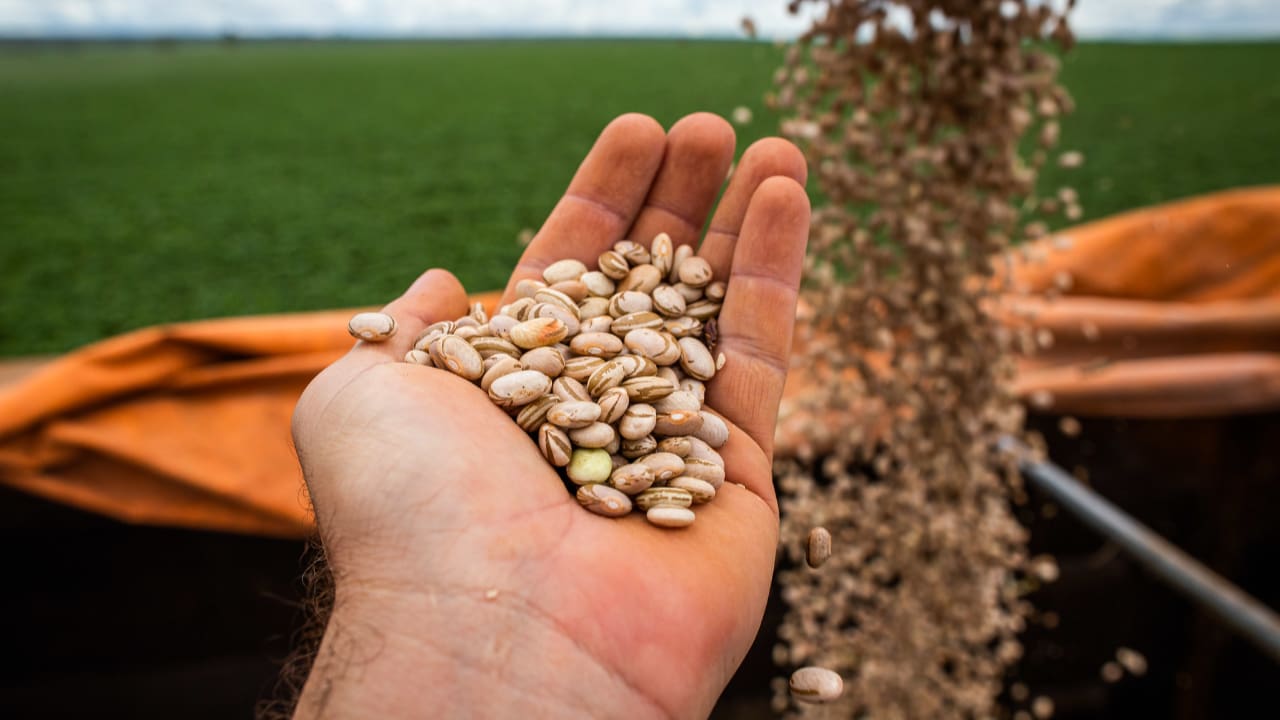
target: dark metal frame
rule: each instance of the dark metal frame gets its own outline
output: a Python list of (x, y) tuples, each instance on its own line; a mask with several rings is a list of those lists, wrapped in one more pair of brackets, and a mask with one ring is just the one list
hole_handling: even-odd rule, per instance
[(1049, 495), (1064, 508), (1115, 544), (1159, 579), (1204, 608), (1280, 664), (1280, 618), (1269, 608), (1199, 562), (1052, 463), (1032, 458), (1025, 445), (1011, 438), (1004, 438), (1000, 444), (1002, 449), (1013, 452), (1017, 456), (1022, 473), (1033, 486)]

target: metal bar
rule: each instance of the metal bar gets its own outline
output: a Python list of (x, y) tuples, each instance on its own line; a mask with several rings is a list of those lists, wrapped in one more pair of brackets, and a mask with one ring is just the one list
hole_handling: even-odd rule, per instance
[(1048, 494), (1063, 507), (1110, 540), (1160, 579), (1213, 614), (1280, 664), (1280, 618), (1270, 609), (1184, 552), (1052, 463), (1030, 459), (1025, 446), (1007, 436), (1000, 441), (1000, 448), (1012, 451), (1018, 456), (1021, 470), (1034, 486)]

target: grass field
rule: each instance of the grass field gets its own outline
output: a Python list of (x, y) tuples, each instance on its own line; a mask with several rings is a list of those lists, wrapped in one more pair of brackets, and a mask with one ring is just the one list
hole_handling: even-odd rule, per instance
[[(497, 287), (518, 254), (517, 231), (540, 224), (601, 126), (622, 111), (645, 111), (666, 124), (695, 109), (727, 114), (740, 103), (754, 107), (757, 120), (739, 130), (740, 148), (775, 129), (760, 100), (782, 52), (764, 44), (667, 41), (514, 41), (138, 46), (0, 49), (0, 356), (57, 352), (128, 329), (171, 320), (374, 304), (395, 294), (425, 266), (447, 266), (473, 291)], [(1150, 203), (1222, 188), (1280, 181), (1280, 82), (1268, 69), (1280, 66), (1280, 44), (1194, 45), (1084, 45), (1066, 60), (1063, 78), (1080, 107), (1064, 124), (1063, 146), (1086, 152), (1085, 168), (1046, 173), (1045, 183), (1069, 182), (1079, 189), (1088, 218)]]

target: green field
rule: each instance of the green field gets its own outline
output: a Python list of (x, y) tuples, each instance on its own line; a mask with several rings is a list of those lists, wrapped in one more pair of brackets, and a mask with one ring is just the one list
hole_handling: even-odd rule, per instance
[[(374, 304), (395, 294), (425, 266), (447, 266), (473, 291), (499, 286), (519, 252), (515, 235), (544, 218), (600, 127), (626, 110), (650, 113), (666, 124), (696, 109), (727, 114), (740, 103), (755, 108), (756, 121), (739, 130), (740, 148), (776, 127), (759, 102), (782, 52), (766, 44), (669, 40), (270, 44), (36, 48), (11, 46), (0, 51), (0, 356), (57, 352), (125, 330), (171, 320)], [(1270, 70), (1280, 66), (1280, 44), (1178, 45), (1085, 44), (1066, 59), (1063, 78), (1080, 107), (1064, 124), (1062, 147), (1086, 152), (1085, 168), (1046, 173), (1045, 182), (1078, 187), (1088, 218), (1207, 190), (1280, 181), (1280, 82)]]

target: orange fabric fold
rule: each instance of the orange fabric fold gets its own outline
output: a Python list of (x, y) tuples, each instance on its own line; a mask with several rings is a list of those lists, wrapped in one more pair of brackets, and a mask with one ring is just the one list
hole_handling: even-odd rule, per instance
[[(313, 376), (351, 347), (344, 325), (354, 309), (182, 323), (140, 330), (96, 343), (55, 360), (0, 391), (0, 482), (36, 495), (127, 521), (283, 537), (304, 536), (311, 524), (305, 492), (291, 443), (290, 419), (296, 399)], [(1070, 273), (1073, 284), (1064, 297), (1051, 301), (1011, 294), (1001, 302), (1002, 312), (1030, 314), (1055, 337), (1052, 348), (1020, 363), (1017, 391), (1051, 395), (1054, 412), (1131, 417), (1213, 416), (1280, 409), (1280, 187), (1225, 192), (1131, 212), (1063, 231), (1071, 247), (1047, 239), (1035, 246), (1043, 261), (1019, 261), (1012, 266), (1016, 285), (1042, 291)], [(788, 382), (788, 400), (806, 388), (802, 368)], [(792, 434), (781, 434), (779, 453), (803, 451)], [(491, 305), (495, 293), (472, 298)]]
[(1034, 290), (1051, 287), (1058, 272), (1067, 272), (1074, 277), (1070, 295), (1110, 298), (1205, 303), (1222, 300), (1263, 300), (1280, 298), (1280, 187), (1271, 186), (1226, 191), (1132, 211), (1064, 230), (1056, 236), (1069, 238), (1070, 246), (1066, 251), (1054, 251), (1052, 239), (1040, 243), (1049, 259), (1042, 264), (1023, 263), (1016, 269), (1019, 282)]
[(1137, 210), (1072, 228), (1036, 244), (1040, 262), (1022, 260), (1014, 265), (1014, 286), (1040, 293), (1069, 275), (1070, 289), (1057, 300), (1011, 296), (1003, 303), (1006, 310), (1030, 311), (1034, 325), (1052, 332), (1053, 347), (1020, 361), (1017, 388), (1024, 396), (1039, 391), (1052, 399), (1052, 410), (1063, 413), (1129, 417), (1225, 416), (1280, 408), (1280, 186), (1233, 190)]
[(277, 536), (300, 536), (311, 524), (289, 435), (290, 416), (300, 392), (315, 374), (342, 354), (352, 342), (344, 330), (349, 311), (228, 319), (149, 328), (96, 343), (53, 362), (0, 392), (0, 479), (8, 485), (67, 504), (130, 521)]

